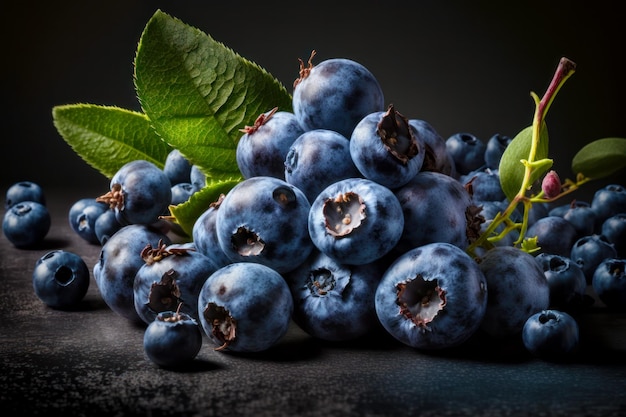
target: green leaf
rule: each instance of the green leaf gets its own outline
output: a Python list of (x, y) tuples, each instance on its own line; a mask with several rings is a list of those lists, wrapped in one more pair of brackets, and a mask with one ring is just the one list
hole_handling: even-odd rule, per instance
[(225, 180), (240, 176), (236, 161), (236, 145), (242, 133), (238, 130), (253, 124), (259, 115), (277, 106), (280, 110), (291, 111), (291, 97), (283, 85), (262, 68), (242, 57), (204, 33), (158, 10), (146, 25), (139, 44), (135, 61), (135, 85), (142, 108), (151, 120), (155, 129), (166, 142), (178, 150), (189, 160), (201, 168), (209, 180)]
[(189, 200), (179, 205), (170, 207), (170, 211), (178, 223), (188, 236), (192, 236), (193, 225), (199, 216), (214, 202), (216, 202), (221, 194), (228, 194), (226, 193), (240, 181), (239, 177), (221, 181), (214, 181), (192, 195)]
[(102, 106), (90, 104), (72, 104), (53, 107), (52, 113), (54, 125), (62, 137), (81, 158), (108, 178), (111, 178), (122, 165), (133, 160), (142, 159), (147, 160), (162, 168), (167, 155), (171, 149), (153, 130), (147, 117), (143, 114), (115, 107)]
[(592, 179), (600, 179), (611, 175), (626, 167), (626, 138), (621, 138), (610, 137), (596, 140), (590, 143), (581, 148), (572, 160), (572, 169), (575, 174), (582, 174), (586, 177)]
[[(517, 134), (513, 140), (509, 143), (502, 156), (499, 167), (500, 183), (505, 194), (508, 200), (512, 201), (520, 190), (523, 183), (525, 172), (525, 167), (521, 160), (528, 160), (532, 143), (532, 126), (528, 126)], [(540, 134), (540, 139), (536, 150), (535, 161), (539, 161), (547, 159), (548, 153), (548, 134), (546, 125), (544, 122)], [(542, 162), (533, 169), (530, 185), (548, 171), (552, 164), (546, 161)]]

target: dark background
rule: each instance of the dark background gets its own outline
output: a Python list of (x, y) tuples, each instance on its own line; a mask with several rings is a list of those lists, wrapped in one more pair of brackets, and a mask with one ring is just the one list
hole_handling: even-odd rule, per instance
[[(586, 142), (608, 136), (626, 137), (626, 121), (623, 108), (626, 40), (623, 29), (624, 14), (618, 11), (618, 2), (594, 1), (441, 2), (437, 1), (299, 2), (259, 2), (188, 0), (165, 1), (109, 0), (23, 1), (4, 7), (2, 22), (2, 139), (4, 146), (0, 156), (0, 186), (4, 189), (18, 180), (35, 180), (47, 190), (69, 187), (92, 190), (94, 195), (108, 188), (108, 180), (81, 160), (62, 139), (52, 124), (52, 106), (84, 102), (139, 110), (132, 81), (134, 52), (145, 24), (158, 8), (205, 32), (266, 69), (290, 89), (298, 71), (298, 58), (307, 59), (312, 49), (318, 50), (317, 61), (338, 56), (354, 59), (369, 68), (380, 81), (388, 101), (406, 116), (429, 121), (444, 138), (461, 131), (473, 133), (485, 141), (496, 132), (513, 136), (532, 122), (534, 106), (529, 94), (531, 90), (542, 96), (562, 55), (578, 63), (577, 71), (560, 92), (547, 118), (551, 136), (550, 154), (561, 177), (572, 177), (569, 160)], [(593, 182), (575, 196), (588, 200), (599, 185), (620, 181), (622, 173), (606, 180)]]

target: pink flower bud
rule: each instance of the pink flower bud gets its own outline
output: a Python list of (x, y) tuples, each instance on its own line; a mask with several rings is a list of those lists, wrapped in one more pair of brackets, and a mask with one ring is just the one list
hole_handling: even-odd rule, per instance
[(542, 182), (542, 188), (544, 195), (544, 197), (549, 198), (553, 198), (559, 195), (561, 191), (561, 182), (559, 177), (557, 173), (553, 170), (552, 170), (547, 173)]

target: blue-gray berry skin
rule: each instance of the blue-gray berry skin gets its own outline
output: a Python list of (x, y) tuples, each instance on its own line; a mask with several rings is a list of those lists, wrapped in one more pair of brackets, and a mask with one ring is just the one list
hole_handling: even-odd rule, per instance
[(182, 183), (177, 183), (171, 187), (171, 205), (177, 205), (188, 201), (195, 192), (195, 187), (190, 182)]
[(549, 253), (563, 256), (570, 257), (571, 249), (577, 238), (577, 232), (575, 228), (570, 222), (559, 216), (546, 216), (538, 219), (527, 229), (526, 236), (530, 238), (536, 237), (539, 248), (538, 253)]
[(318, 339), (330, 341), (348, 341), (371, 334), (380, 327), (375, 311), (374, 296), (384, 270), (383, 264), (378, 262), (362, 265), (349, 265), (340, 263), (315, 249), (308, 260), (285, 276), (294, 300), (294, 321), (308, 334)]
[(424, 120), (420, 119), (409, 119), (409, 123), (415, 130), (418, 137), (424, 142), (424, 160), (421, 171), (436, 171), (456, 178), (457, 174), (454, 162), (448, 152), (446, 146), (446, 141), (437, 131), (433, 126)]
[(562, 217), (573, 225), (577, 232), (577, 238), (580, 238), (594, 234), (595, 226), (595, 214), (589, 205), (581, 204), (574, 204), (569, 205), (571, 206), (563, 212)]
[(61, 250), (53, 250), (44, 255), (36, 261), (32, 276), (34, 290), (37, 297), (50, 307), (58, 309), (69, 309), (76, 306), (85, 296), (89, 287), (90, 281), (90, 272), (88, 267), (82, 258), (78, 255), (74, 253)]
[(158, 314), (154, 321), (150, 322), (144, 333), (143, 342), (144, 351), (146, 355), (152, 362), (161, 367), (166, 368), (176, 368), (192, 361), (200, 351), (202, 344), (202, 333), (197, 321), (187, 314), (175, 311), (165, 311)]
[(119, 315), (131, 321), (138, 323), (144, 323), (137, 313), (134, 302), (134, 292), (133, 288), (136, 273), (144, 264), (141, 254), (146, 246), (158, 247), (162, 243), (167, 244), (171, 243), (167, 236), (146, 225), (129, 225), (123, 227), (108, 239), (102, 247), (99, 260), (94, 266), (93, 275), (97, 286), (103, 299), (110, 309)]
[(485, 146), (484, 157), (485, 163), (487, 168), (492, 169), (499, 169), (500, 161), (504, 152), (513, 139), (512, 137), (503, 134), (497, 133), (489, 138)]
[(446, 147), (449, 154), (454, 162), (456, 170), (459, 175), (464, 175), (481, 168), (485, 165), (485, 158), (486, 144), (476, 136), (470, 133), (462, 132), (451, 135), (446, 140)]
[(304, 131), (294, 114), (290, 112), (274, 109), (259, 116), (253, 126), (247, 126), (237, 144), (236, 153), (236, 159), (239, 170), (244, 178), (249, 178), (257, 176), (270, 176), (285, 180), (285, 172), (284, 163), (291, 145)]
[(41, 204), (45, 206), (46, 204), (45, 194), (42, 187), (39, 184), (32, 181), (21, 181), (11, 185), (6, 191), (5, 200), (5, 210), (16, 204), (25, 201), (33, 201)]
[(178, 149), (174, 149), (169, 152), (164, 163), (163, 171), (168, 178), (172, 186), (181, 183), (190, 183), (191, 163), (182, 154)]
[(460, 177), (459, 181), (469, 189), (473, 199), (477, 204), (484, 201), (502, 201), (506, 199), (506, 197), (500, 183), (499, 169), (492, 169), (486, 168), (484, 169), (478, 169)]
[(99, 216), (96, 220), (94, 224), (94, 231), (99, 242), (102, 245), (116, 232), (124, 226), (118, 222), (115, 211), (111, 210), (107, 210)]
[(302, 191), (281, 179), (267, 176), (260, 176), (246, 179), (239, 183), (227, 193), (217, 212), (216, 229), (219, 245), (232, 262), (252, 262), (264, 264), (282, 273), (293, 269), (307, 258), (313, 247), (307, 227), (310, 203)]
[(375, 304), (377, 315), (384, 328), (394, 337), (401, 342), (412, 347), (431, 350), (449, 348), (460, 345), (479, 329), (486, 311), (489, 287), (486, 280), (477, 263), (461, 249), (448, 243), (432, 243), (411, 250), (398, 257), (385, 272), (376, 291)]
[(381, 258), (392, 250), (400, 239), (404, 226), (404, 219), (399, 201), (389, 189), (373, 181), (361, 178), (349, 178), (332, 184), (323, 190), (312, 203), (308, 218), (308, 230), (314, 245), (322, 252), (341, 263), (353, 265), (369, 263)]
[(543, 359), (558, 361), (563, 361), (569, 359), (578, 349), (580, 336), (578, 322), (567, 312), (551, 309), (538, 312), (529, 317), (525, 323), (522, 330), (522, 341), (526, 349), (534, 355)]
[(274, 346), (287, 332), (293, 312), (293, 300), (288, 286), (281, 274), (269, 267), (258, 263), (240, 262), (222, 267), (212, 274), (204, 283), (199, 296), (198, 313), (202, 327), (216, 350), (222, 350), (238, 352), (262, 352)]
[(569, 257), (574, 262), (581, 268), (585, 275), (587, 283), (591, 284), (594, 272), (598, 265), (604, 260), (608, 258), (617, 258), (617, 252), (613, 245), (602, 235), (598, 235), (592, 234), (576, 240), (571, 249)]
[(480, 328), (493, 337), (505, 337), (515, 335), (520, 333), (527, 319), (532, 315), (549, 307), (550, 299), (550, 289), (543, 270), (532, 255), (513, 246), (500, 246), (490, 250), (484, 255), (479, 264), (481, 270), (486, 278), (489, 294), (485, 316)]
[(194, 188), (194, 191), (198, 191), (202, 189), (206, 186), (207, 178), (206, 180), (206, 175), (201, 169), (198, 165), (192, 165), (190, 175), (190, 181)]
[(619, 184), (610, 184), (596, 191), (591, 202), (591, 207), (595, 214), (596, 226), (596, 232), (598, 232), (603, 222), (610, 217), (616, 214), (622, 213), (626, 213), (626, 188)]
[(16, 248), (30, 248), (41, 242), (45, 238), (49, 231), (51, 226), (51, 219), (50, 214), (46, 206), (34, 201), (22, 201), (8, 208), (3, 217), (2, 229), (5, 236)]
[(348, 138), (359, 121), (368, 114), (385, 110), (384, 94), (381, 87), (374, 75), (365, 67), (361, 64), (351, 60), (342, 58), (327, 59), (313, 66), (309, 60), (309, 68), (301, 68), (301, 77), (296, 81), (292, 98), (293, 110), (304, 130), (323, 129), (333, 130)]
[(100, 241), (96, 235), (95, 224), (99, 216), (110, 210), (109, 207), (106, 203), (96, 201), (94, 198), (82, 198), (73, 203), (69, 210), (68, 215), (69, 223), (73, 231), (86, 241), (92, 244), (100, 244)]
[(620, 213), (610, 217), (603, 222), (601, 229), (601, 233), (615, 248), (618, 258), (626, 258), (626, 212), (624, 213)]
[(225, 196), (222, 194), (215, 202), (211, 203), (207, 209), (196, 219), (192, 228), (192, 239), (197, 251), (209, 258), (217, 267), (221, 267), (233, 262), (230, 258), (226, 255), (220, 246), (217, 234), (216, 222), (217, 218), (217, 212)]
[(306, 195), (308, 200), (312, 202), (322, 190), (331, 184), (340, 180), (361, 176), (350, 156), (350, 140), (338, 133), (327, 129), (315, 129), (304, 133), (297, 138), (290, 148), (284, 161), (285, 173), (285, 180), (298, 188)]
[(395, 194), (401, 205), (405, 221), (405, 225), (398, 249), (404, 251), (430, 243), (439, 242), (450, 243), (464, 250), (469, 245), (467, 216), (471, 216), (471, 208), (474, 204), (470, 195), (459, 181), (447, 175), (437, 172), (419, 172), (410, 182), (396, 190)]
[(144, 249), (142, 256), (145, 263), (138, 269), (134, 279), (133, 291), (135, 309), (142, 320), (148, 324), (155, 320), (157, 314), (166, 311), (177, 311), (187, 314), (197, 320), (198, 298), (202, 286), (207, 278), (218, 269), (212, 261), (202, 254), (192, 249), (183, 247), (179, 245), (163, 246)]
[(543, 270), (550, 290), (550, 308), (567, 311), (571, 310), (575, 310), (586, 304), (586, 296), (587, 282), (584, 273), (580, 267), (568, 257), (553, 254), (541, 253), (534, 258)]
[(594, 272), (592, 279), (592, 288), (598, 297), (611, 311), (626, 312), (626, 259), (622, 258), (609, 258), (604, 260), (599, 264)]
[(151, 162), (144, 160), (135, 160), (125, 164), (115, 173), (110, 182), (110, 192), (98, 198), (98, 201), (105, 201), (115, 210), (118, 221), (123, 225), (136, 224), (150, 224), (156, 222), (159, 216), (167, 212), (167, 208), (171, 202), (171, 184), (164, 172)]
[(392, 189), (397, 188), (407, 183), (421, 170), (425, 156), (424, 143), (419, 137), (415, 128), (409, 123), (408, 119), (395, 110), (394, 106), (389, 106), (388, 110), (369, 114), (362, 119), (354, 129), (350, 138), (350, 155), (359, 172), (366, 178)]

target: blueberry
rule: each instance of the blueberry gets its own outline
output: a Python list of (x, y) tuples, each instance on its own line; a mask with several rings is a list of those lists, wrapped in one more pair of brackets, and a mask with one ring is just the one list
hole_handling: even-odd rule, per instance
[(542, 253), (535, 257), (540, 266), (543, 270), (548, 283), (550, 294), (550, 303), (548, 307), (566, 311), (577, 309), (585, 304), (586, 296), (587, 282), (583, 270), (574, 262), (570, 258), (552, 254)]
[(374, 297), (379, 282), (384, 271), (383, 264), (378, 262), (362, 265), (349, 265), (340, 263), (315, 249), (309, 259), (285, 276), (294, 300), (294, 321), (308, 334), (318, 339), (332, 341), (342, 341), (353, 340), (372, 333), (377, 328), (378, 320), (375, 312)]
[(336, 58), (323, 61), (313, 66), (310, 58), (307, 68), (301, 61), (300, 78), (295, 81), (292, 100), (293, 110), (296, 116), (304, 130), (327, 129), (335, 131), (349, 138), (358, 122), (368, 114), (384, 110), (385, 106), (383, 91), (374, 75), (363, 65), (352, 60), (341, 58)]
[(408, 119), (395, 110), (394, 106), (390, 106), (386, 112), (377, 112), (367, 115), (356, 125), (350, 138), (350, 155), (359, 172), (366, 178), (392, 189), (400, 187), (412, 179), (421, 169), (425, 155), (423, 142), (418, 138), (416, 130), (409, 124)]
[(7, 209), (18, 203), (25, 201), (33, 201), (41, 204), (45, 206), (46, 202), (44, 191), (40, 185), (31, 181), (21, 181), (16, 183), (15, 183), (8, 188), (6, 192), (5, 207)]
[(47, 253), (36, 261), (32, 276), (34, 290), (37, 297), (47, 305), (53, 308), (62, 309), (67, 309), (76, 306), (85, 296), (89, 287), (90, 281), (90, 276), (89, 269), (83, 259), (78, 255), (74, 253), (61, 250), (55, 250)]
[(166, 213), (171, 200), (171, 184), (164, 172), (151, 162), (144, 160), (135, 160), (125, 164), (115, 173), (110, 182), (110, 192), (98, 198), (97, 200), (109, 204), (111, 208), (115, 210), (118, 221), (123, 225), (136, 224), (150, 224), (156, 222), (159, 216)]
[(626, 311), (626, 259), (610, 258), (604, 260), (599, 264), (594, 272), (592, 279), (592, 287), (598, 297), (609, 309), (622, 312)]
[(171, 187), (171, 200), (170, 205), (176, 205), (181, 204), (189, 200), (189, 198), (193, 195), (196, 190), (192, 183), (187, 182), (185, 183), (177, 183)]
[(204, 283), (199, 296), (198, 313), (202, 327), (216, 350), (224, 350), (238, 352), (262, 352), (274, 346), (287, 332), (293, 312), (293, 300), (287, 283), (278, 272), (267, 266), (257, 263), (241, 262), (227, 265), (214, 272)]
[(577, 238), (582, 238), (582, 237), (594, 234), (595, 226), (595, 214), (589, 205), (581, 204), (575, 204), (575, 203), (563, 212), (562, 217), (573, 225), (577, 232)]
[(573, 317), (565, 312), (553, 309), (549, 310), (547, 309), (536, 313), (529, 317), (523, 326), (522, 335), (522, 340), (525, 347), (528, 351), (537, 356), (545, 359), (562, 361), (568, 359), (577, 351), (579, 343), (579, 326)]
[(479, 329), (487, 308), (488, 288), (487, 282), (477, 263), (461, 249), (448, 243), (431, 243), (411, 250), (399, 256), (389, 267), (384, 274), (377, 288), (375, 296), (375, 306), (377, 315), (384, 328), (395, 338), (406, 345), (421, 349), (442, 349), (457, 346), (464, 342)]
[(473, 230), (474, 223), (467, 221), (472, 218), (474, 204), (468, 192), (459, 181), (445, 174), (427, 171), (419, 173), (407, 184), (394, 192), (400, 203), (406, 221), (398, 249), (404, 251), (429, 243), (440, 242), (450, 243), (463, 249), (469, 245), (468, 230)]
[(95, 222), (93, 228), (98, 242), (102, 245), (117, 231), (122, 228), (122, 224), (120, 224), (113, 210), (107, 210), (98, 217)]
[(538, 253), (549, 253), (563, 256), (570, 257), (571, 249), (577, 238), (577, 232), (575, 228), (570, 222), (559, 216), (545, 216), (538, 219), (527, 229), (526, 236), (530, 238), (537, 237), (537, 243), (540, 248)]
[(525, 322), (530, 316), (549, 307), (550, 297), (549, 285), (543, 270), (532, 255), (513, 246), (498, 246), (486, 252), (478, 265), (486, 278), (489, 294), (485, 316), (481, 325), (481, 330), (494, 337), (505, 337), (518, 334), (522, 331)]
[(485, 201), (502, 201), (506, 199), (506, 197), (500, 183), (500, 178), (498, 169), (492, 169), (487, 168), (476, 170), (461, 176), (458, 180), (469, 189), (473, 199), (477, 203)]
[(191, 163), (182, 154), (179, 150), (174, 149), (168, 153), (164, 164), (163, 171), (168, 178), (172, 186), (181, 183), (190, 183), (191, 181), (190, 177), (191, 171)]
[(8, 208), (4, 215), (2, 226), (5, 237), (15, 246), (19, 248), (27, 248), (32, 247), (42, 241), (48, 233), (51, 226), (51, 218), (47, 207), (38, 202), (30, 201), (23, 201)]
[(446, 146), (446, 141), (435, 129), (431, 124), (421, 119), (409, 119), (409, 123), (415, 130), (417, 136), (424, 144), (424, 159), (421, 170), (424, 171), (434, 171), (455, 177), (457, 176), (456, 170), (453, 159), (448, 152)]
[(93, 275), (102, 298), (112, 311), (129, 320), (138, 323), (144, 323), (135, 309), (133, 287), (136, 273), (145, 263), (141, 255), (142, 251), (149, 245), (153, 247), (159, 247), (164, 243), (168, 245), (171, 243), (168, 237), (150, 226), (137, 224), (125, 226), (110, 237), (102, 247), (99, 259), (93, 269)]
[(190, 180), (194, 188), (194, 191), (198, 191), (206, 186), (206, 175), (201, 169), (198, 165), (192, 165), (190, 176)]
[(591, 202), (591, 207), (595, 214), (596, 224), (596, 232), (598, 232), (603, 222), (610, 217), (616, 214), (622, 213), (626, 213), (626, 188), (618, 184), (610, 184), (596, 191)]
[(602, 235), (589, 235), (576, 240), (570, 251), (570, 259), (576, 263), (581, 268), (585, 275), (587, 283), (590, 284), (596, 268), (604, 259), (617, 257), (617, 252), (611, 243)]
[(573, 200), (569, 203), (563, 204), (548, 208), (548, 215), (554, 216), (558, 216), (562, 217), (570, 208), (584, 207), (589, 208), (591, 204), (585, 201), (577, 200)]
[(456, 133), (446, 139), (446, 147), (449, 154), (453, 160), (456, 170), (459, 175), (467, 174), (480, 168), (485, 165), (485, 156), (486, 144), (476, 136), (470, 133)]
[(281, 179), (267, 176), (260, 176), (243, 180), (227, 193), (217, 212), (216, 231), (220, 247), (233, 262), (252, 262), (261, 263), (282, 273), (294, 268), (307, 258), (313, 247), (307, 228), (309, 210), (311, 205), (302, 191)]
[(275, 108), (259, 116), (253, 126), (247, 126), (242, 130), (244, 133), (237, 143), (236, 154), (237, 165), (243, 177), (248, 178), (256, 176), (270, 176), (285, 180), (285, 170), (284, 163), (291, 145), (304, 131), (293, 112), (279, 111)]
[(182, 247), (178, 245), (162, 245), (158, 247), (146, 246), (141, 254), (144, 264), (137, 270), (134, 280), (133, 288), (135, 309), (140, 318), (148, 324), (155, 320), (157, 314), (166, 311), (177, 311), (187, 314), (197, 320), (198, 298), (203, 282), (214, 272), (218, 269), (212, 261), (202, 254), (189, 247)]
[(100, 244), (100, 241), (97, 236), (95, 230), (95, 225), (96, 219), (110, 209), (108, 205), (93, 198), (82, 198), (73, 203), (68, 212), (68, 218), (70, 226), (74, 232), (84, 240), (92, 244)]
[(165, 311), (158, 314), (155, 319), (146, 328), (143, 339), (143, 345), (146, 356), (154, 363), (161, 367), (168, 368), (176, 368), (192, 361), (199, 353), (202, 346), (202, 333), (196, 320), (184, 313), (172, 311)]
[(209, 205), (209, 207), (195, 220), (192, 230), (192, 238), (197, 251), (209, 258), (217, 267), (222, 267), (232, 262), (220, 247), (216, 227), (217, 212), (225, 196), (222, 193), (217, 200)]
[(601, 230), (601, 234), (615, 247), (618, 257), (622, 258), (626, 257), (626, 213), (620, 213), (606, 219), (602, 225)]
[(513, 139), (509, 136), (497, 133), (490, 137), (485, 146), (484, 157), (485, 163), (487, 168), (492, 169), (499, 169), (500, 161), (504, 152)]
[(389, 189), (373, 181), (361, 178), (350, 178), (333, 183), (323, 190), (312, 203), (308, 218), (308, 230), (314, 245), (322, 252), (341, 263), (353, 265), (369, 263), (381, 258), (392, 250), (400, 239), (404, 226), (404, 219), (399, 201)]
[(284, 161), (285, 173), (285, 180), (300, 189), (306, 196), (311, 203), (322, 190), (331, 184), (343, 179), (362, 176), (350, 157), (350, 143), (348, 139), (339, 133), (325, 129), (315, 129), (304, 133), (297, 138), (290, 148)]

